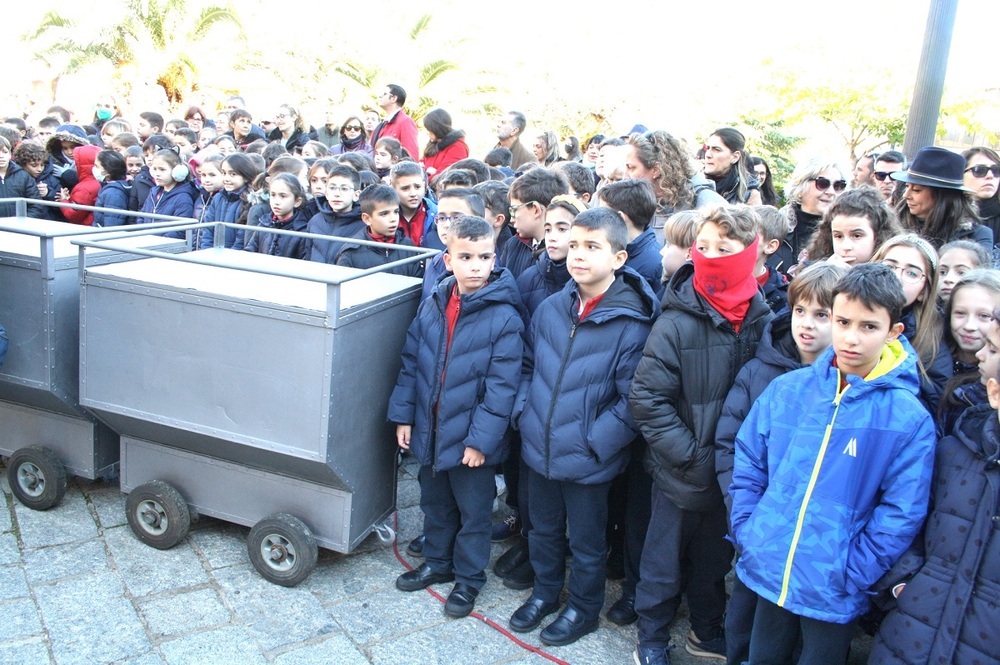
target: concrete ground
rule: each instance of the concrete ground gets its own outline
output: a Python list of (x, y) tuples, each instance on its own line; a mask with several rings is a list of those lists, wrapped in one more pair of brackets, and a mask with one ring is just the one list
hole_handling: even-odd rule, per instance
[[(246, 552), (247, 529), (209, 518), (200, 518), (182, 543), (164, 552), (139, 543), (125, 522), (125, 498), (116, 485), (72, 479), (63, 503), (47, 512), (31, 511), (12, 498), (4, 469), (0, 494), (0, 663), (132, 663), (233, 663), (440, 664), (540, 664), (550, 662), (603, 665), (630, 662), (636, 639), (635, 626), (619, 627), (603, 619), (599, 630), (570, 646), (544, 649), (551, 659), (529, 651), (483, 621), (472, 618), (453, 620), (442, 614), (442, 603), (428, 592), (401, 593), (393, 587), (395, 578), (405, 570), (392, 547), (382, 546), (373, 535), (349, 556), (320, 549), (320, 561), (309, 579), (292, 589), (265, 582), (252, 568)], [(405, 463), (399, 474), (399, 553), (413, 565), (420, 562), (405, 555), (405, 544), (419, 533), (421, 523), (415, 465)], [(492, 574), (477, 603), (476, 610), (506, 629), (507, 618), (531, 593), (508, 590)], [(689, 656), (681, 647), (671, 653), (674, 664), (720, 662)], [(684, 608), (671, 630), (680, 645), (688, 628)], [(868, 642), (858, 639), (851, 662), (864, 663)], [(618, 583), (608, 582), (607, 606), (619, 597)], [(535, 649), (541, 647), (537, 631), (519, 638)], [(446, 596), (451, 585), (440, 585), (434, 589)], [(494, 559), (506, 548), (494, 545)]]

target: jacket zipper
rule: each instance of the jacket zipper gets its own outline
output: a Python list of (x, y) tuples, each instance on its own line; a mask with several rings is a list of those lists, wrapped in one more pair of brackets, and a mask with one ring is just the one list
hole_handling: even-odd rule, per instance
[(795, 553), (801, 534), (805, 517), (812, 494), (818, 481), (819, 474), (832, 433), (843, 395), (849, 387), (840, 390), (841, 380), (841, 375), (838, 369), (837, 376), (837, 386), (838, 392), (834, 401), (834, 410), (826, 428), (822, 442), (799, 511), (782, 578), (781, 592), (776, 604), (783, 608), (787, 599), (791, 574)]
[[(440, 372), (436, 372), (435, 375), (440, 377), (440, 384), (436, 399), (431, 409), (435, 425), (434, 430), (434, 439), (431, 447), (432, 461), (432, 473), (437, 474), (437, 452), (440, 422), (438, 415), (438, 409), (441, 395), (443, 391), (445, 383), (448, 365), (448, 359), (449, 353), (448, 349), (447, 330), (446, 330), (443, 356), (439, 355), (439, 362)], [(453, 334), (457, 332), (459, 323), (462, 317), (462, 309), (460, 306)], [(447, 329), (447, 303), (445, 303), (445, 321)]]
[(568, 358), (571, 352), (576, 330), (579, 325), (579, 321), (571, 327), (569, 338), (569, 343), (562, 359), (559, 373), (554, 388), (550, 404), (548, 416), (546, 420), (545, 437), (546, 463), (546, 478), (550, 480), (551, 476), (550, 466), (551, 460), (550, 447), (551, 421), (554, 414), (556, 401), (560, 390)]

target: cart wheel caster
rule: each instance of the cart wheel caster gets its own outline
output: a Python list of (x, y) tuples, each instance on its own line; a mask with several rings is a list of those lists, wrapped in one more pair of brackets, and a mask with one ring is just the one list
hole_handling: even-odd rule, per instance
[(307, 526), (299, 519), (289, 514), (279, 513), (265, 518), (252, 527), (248, 537), (248, 554), (253, 565), (260, 575), (272, 583), (288, 587), (295, 586), (307, 578), (317, 564), (318, 550), (316, 540)]
[(392, 544), (396, 539), (396, 533), (392, 526), (388, 524), (383, 524), (374, 526), (373, 530), (380, 542), (384, 545)]
[(159, 549), (170, 549), (186, 536), (190, 526), (190, 513), (188, 505), (178, 491), (166, 482), (155, 480), (135, 488), (128, 496), (126, 504), (127, 521), (132, 531), (139, 540), (152, 547)]
[(13, 493), (22, 504), (35, 510), (46, 510), (58, 504), (64, 496), (67, 486), (66, 472), (58, 457), (49, 449), (37, 445), (16, 450), (10, 457), (7, 464), (8, 479)]

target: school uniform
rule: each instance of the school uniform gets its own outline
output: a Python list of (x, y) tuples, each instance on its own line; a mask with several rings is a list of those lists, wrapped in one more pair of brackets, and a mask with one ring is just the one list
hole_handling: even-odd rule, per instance
[[(326, 199), (318, 200), (320, 212), (309, 220), (307, 227), (309, 233), (348, 238), (362, 232), (367, 228), (362, 219), (360, 206), (357, 202), (347, 211), (340, 213), (333, 211)], [(309, 260), (331, 264), (335, 263), (337, 254), (345, 241), (341, 240), (327, 240), (307, 239)]]
[[(44, 197), (38, 196), (39, 200), (54, 202), (60, 190), (61, 186), (52, 158), (48, 157), (42, 172), (35, 178), (36, 186), (44, 183), (47, 188), (47, 193)], [(50, 206), (44, 206), (44, 218), (56, 221), (66, 221), (58, 207)]]
[[(34, 199), (40, 198), (34, 178), (13, 161), (8, 164), (6, 175), (0, 178), (0, 199), (20, 197)], [(27, 203), (27, 217), (39, 219), (46, 219), (45, 207), (37, 204)], [(0, 203), (0, 217), (13, 217), (16, 213), (16, 203)]]
[[(193, 218), (194, 210), (194, 200), (197, 196), (197, 190), (190, 181), (178, 183), (170, 190), (166, 191), (159, 185), (153, 187), (140, 212), (187, 218)], [(164, 237), (184, 239), (186, 231), (172, 231), (164, 233)], [(156, 223), (166, 221), (158, 219), (141, 217), (137, 223)]]
[(308, 258), (307, 239), (279, 234), (261, 233), (254, 231), (255, 228), (272, 228), (291, 231), (305, 232), (308, 225), (308, 218), (302, 208), (295, 209), (291, 218), (283, 221), (276, 219), (269, 207), (258, 216), (256, 224), (247, 229), (244, 250), (254, 252), (303, 260)]
[(437, 205), (431, 198), (425, 197), (411, 219), (406, 219), (400, 210), (399, 226), (410, 240), (416, 245), (432, 249), (444, 250), (445, 247), (438, 234), (436, 225)]
[(501, 265), (511, 271), (516, 279), (531, 265), (537, 261), (539, 257), (544, 251), (544, 240), (540, 241), (536, 245), (533, 240), (514, 235), (503, 246), (498, 255), (498, 260)]
[(146, 201), (151, 191), (156, 185), (151, 176), (147, 165), (143, 165), (132, 181), (132, 188), (130, 194), (129, 205), (128, 209), (135, 212), (143, 210)]
[(657, 240), (655, 232), (650, 226), (626, 246), (628, 257), (625, 264), (641, 275), (650, 285), (654, 292), (661, 287), (663, 272), (662, 258), (660, 254), (663, 245)]
[[(95, 207), (106, 208), (124, 211), (128, 210), (128, 202), (131, 187), (123, 180), (105, 182), (102, 184), (95, 203)], [(101, 212), (93, 212), (93, 227), (109, 227), (120, 226), (128, 224), (131, 218), (127, 215)]]
[[(202, 222), (214, 222), (237, 223), (244, 204), (242, 198), (246, 185), (238, 190), (230, 192), (223, 189), (216, 192), (209, 202), (202, 216)], [(242, 248), (245, 229), (226, 228), (224, 232), (225, 237), (223, 247), (228, 248)], [(205, 227), (199, 231), (198, 249), (208, 249), (214, 247), (215, 228), (211, 227)]]
[(787, 295), (787, 291), (789, 283), (787, 278), (777, 270), (765, 264), (766, 272), (758, 278), (758, 283), (762, 290), (766, 304), (776, 314), (782, 311), (788, 306)]
[[(364, 270), (384, 265), (391, 262), (413, 257), (414, 253), (401, 250), (347, 243), (340, 250), (336, 261), (337, 265), (355, 268)], [(424, 272), (419, 261), (392, 268), (386, 272), (405, 276), (420, 278)], [(413, 247), (412, 243), (399, 228), (389, 243), (403, 246)], [(365, 231), (354, 236), (360, 239), (385, 243), (385, 239), (373, 237), (367, 227)]]

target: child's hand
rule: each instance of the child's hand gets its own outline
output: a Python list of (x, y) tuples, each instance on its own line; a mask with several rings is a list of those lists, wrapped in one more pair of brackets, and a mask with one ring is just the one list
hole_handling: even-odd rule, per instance
[(473, 448), (467, 446), (463, 457), (462, 464), (473, 468), (481, 466), (485, 463), (485, 456), (479, 451)]
[(46, 197), (48, 194), (48, 186), (44, 183), (37, 183), (37, 189), (39, 193), (40, 197)]
[(61, 188), (57, 196), (57, 197), (60, 202), (70, 202), (70, 191), (66, 188)]
[(396, 433), (398, 448), (405, 450), (410, 450), (410, 440), (412, 428), (412, 425), (397, 424)]
[(848, 263), (843, 257), (837, 254), (833, 254), (825, 260), (829, 264), (849, 269), (853, 264)]

